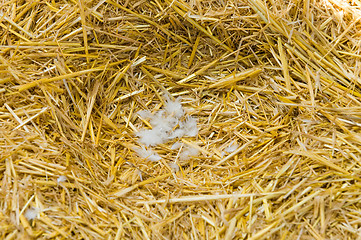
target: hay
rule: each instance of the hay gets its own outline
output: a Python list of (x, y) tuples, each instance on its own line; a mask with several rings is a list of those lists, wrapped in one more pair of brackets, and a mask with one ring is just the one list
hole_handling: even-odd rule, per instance
[[(321, 0), (285, 1), (281, 0), (197, 1), (170, 0), (140, 1), (4, 1), (0, 3), (0, 169), (1, 178), (0, 205), (1, 239), (51, 238), (58, 239), (358, 239), (360, 232), (361, 140), (360, 129), (361, 123), (360, 36), (361, 6), (359, 1)], [(143, 110), (155, 113), (164, 109), (166, 101), (179, 99), (187, 116), (197, 119), (198, 134), (194, 137), (187, 136), (163, 142), (151, 148), (162, 160), (152, 162), (139, 156), (133, 149), (142, 147), (135, 134), (142, 129), (150, 129), (152, 125), (136, 113)], [(183, 151), (190, 151), (185, 159)]]

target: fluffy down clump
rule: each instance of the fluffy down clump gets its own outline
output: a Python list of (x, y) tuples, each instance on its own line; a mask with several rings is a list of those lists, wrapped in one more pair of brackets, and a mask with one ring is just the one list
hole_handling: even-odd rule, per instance
[[(179, 98), (174, 101), (169, 100), (171, 99), (166, 99), (165, 106), (164, 110), (160, 110), (153, 114), (150, 111), (144, 110), (137, 113), (142, 119), (147, 119), (151, 125), (153, 129), (143, 129), (136, 133), (136, 136), (139, 137), (138, 141), (141, 145), (145, 145), (147, 147), (156, 146), (165, 143), (170, 140), (187, 136), (193, 137), (198, 135), (197, 121), (194, 117), (187, 116), (183, 121), (182, 118), (185, 114)], [(161, 159), (159, 155), (155, 155), (156, 153), (149, 149), (147, 150), (143, 147), (135, 150), (139, 156), (147, 159), (151, 161), (157, 161)]]
[(224, 149), (225, 152), (230, 153), (234, 152), (239, 146), (237, 143), (238, 142), (233, 141), (230, 145), (229, 143), (229, 146)]
[(27, 209), (24, 215), (27, 220), (30, 221), (31, 221), (37, 218), (39, 213), (40, 213), (40, 209), (38, 208), (30, 208), (28, 209)]
[(161, 158), (157, 153), (150, 149), (146, 149), (143, 145), (142, 147), (135, 147), (133, 150), (141, 157), (150, 161), (159, 161)]
[(142, 111), (140, 116), (143, 118), (142, 116), (150, 118), (150, 122), (152, 126), (152, 129), (150, 130), (143, 129), (136, 134), (139, 138), (138, 142), (147, 146), (155, 146), (163, 143), (169, 140), (170, 139), (170, 135), (174, 127), (175, 128), (176, 127), (178, 123), (178, 119), (168, 115), (163, 111), (160, 111), (153, 115), (150, 115), (146, 112)]
[(139, 142), (147, 146), (155, 146), (164, 143), (164, 142), (167, 137), (167, 135), (163, 132), (161, 127), (156, 127), (150, 130), (142, 130), (140, 131), (135, 135), (139, 137)]
[(180, 160), (187, 160), (194, 156), (197, 156), (199, 152), (199, 150), (190, 146), (186, 146), (180, 154), (179, 157)]
[(179, 142), (175, 142), (171, 147), (171, 150), (175, 150), (179, 149), (182, 145), (183, 144)]
[(183, 122), (180, 123), (180, 129), (182, 129), (183, 130), (185, 135), (188, 136), (193, 137), (197, 135), (198, 134), (197, 121), (196, 119), (191, 117), (187, 117), (187, 119)]
[(63, 175), (59, 176), (57, 179), (57, 183), (59, 184), (63, 182), (66, 182), (67, 181), (67, 177)]
[(172, 115), (177, 118), (181, 118), (184, 114), (184, 111), (180, 102), (179, 99), (177, 99), (174, 101), (172, 101), (168, 99), (166, 102), (165, 107), (166, 110), (169, 115)]

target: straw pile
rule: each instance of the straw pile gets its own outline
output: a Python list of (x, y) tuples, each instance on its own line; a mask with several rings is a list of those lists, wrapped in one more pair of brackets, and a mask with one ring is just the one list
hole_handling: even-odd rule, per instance
[[(0, 239), (48, 238), (58, 239), (356, 239), (360, 236), (361, 199), (361, 149), (360, 32), (361, 5), (360, 1), (320, 0), (268, 0), (227, 0), (191, 1), (176, 0), (132, 1), (127, 0), (77, 1), (2, 1), (0, 5), (0, 164), (1, 184)], [(167, 102), (183, 111), (171, 127), (174, 132), (182, 127), (181, 122), (192, 118), (197, 124), (193, 132), (145, 146), (139, 140), (139, 132), (154, 127), (148, 118), (167, 108)]]

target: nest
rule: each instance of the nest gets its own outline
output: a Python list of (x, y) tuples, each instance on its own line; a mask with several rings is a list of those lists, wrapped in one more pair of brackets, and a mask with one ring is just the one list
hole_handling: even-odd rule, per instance
[[(0, 235), (2, 239), (247, 239), (359, 239), (360, 234), (361, 108), (360, 24), (361, 6), (359, 1), (323, 0), (224, 0), (190, 1), (176, 0), (132, 1), (127, 0), (65, 1), (1, 1), (0, 6), (0, 173), (1, 180), (0, 199)], [(157, 135), (151, 118), (168, 107), (171, 102), (182, 114), (168, 126), (167, 133), (185, 129), (186, 121), (192, 120), (192, 134), (165, 135), (158, 143), (144, 145), (140, 139), (150, 132)]]

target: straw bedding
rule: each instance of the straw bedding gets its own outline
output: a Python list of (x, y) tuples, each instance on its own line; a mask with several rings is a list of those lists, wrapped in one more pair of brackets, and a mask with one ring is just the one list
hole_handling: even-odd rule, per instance
[[(332, 239), (359, 239), (361, 212), (360, 198), (361, 134), (360, 27), (361, 1), (321, 0), (220, 0), (88, 1), (1, 1), (0, 6), (0, 196), (0, 239)], [(152, 138), (143, 145), (138, 136), (163, 134), (154, 130), (154, 115), (167, 110), (174, 122), (168, 125), (166, 137), (156, 144)], [(193, 122), (192, 128), (184, 127), (188, 118)], [(164, 128), (164, 119), (155, 123)]]

